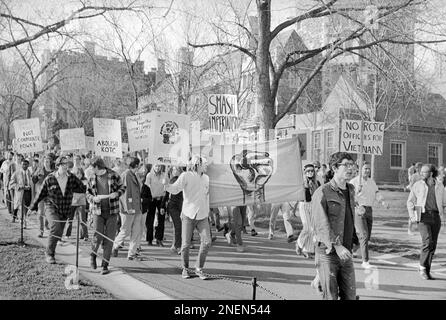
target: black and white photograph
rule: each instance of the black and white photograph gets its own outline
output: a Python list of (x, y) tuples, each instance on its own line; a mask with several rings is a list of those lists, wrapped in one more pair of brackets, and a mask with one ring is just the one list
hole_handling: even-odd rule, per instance
[(328, 300), (357, 300), (348, 308), (365, 301), (392, 302), (407, 301), (446, 301), (446, 0), (0, 0), (0, 303), (23, 301), (138, 301), (166, 319), (247, 318), (271, 318), (311, 309)]

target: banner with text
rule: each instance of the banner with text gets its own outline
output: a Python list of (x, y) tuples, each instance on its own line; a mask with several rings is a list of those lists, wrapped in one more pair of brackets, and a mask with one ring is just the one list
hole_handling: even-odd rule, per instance
[(109, 119), (101, 118), (93, 118), (94, 139), (95, 151), (96, 156), (105, 156), (118, 158), (122, 158), (122, 148), (121, 131), (121, 127), (120, 120)]
[(147, 113), (143, 113), (138, 115), (126, 117), (126, 121), (130, 152), (138, 151), (147, 149), (151, 141), (150, 135), (153, 135), (152, 131), (152, 118), (151, 114)]
[[(383, 151), (383, 143), (385, 122), (376, 122), (356, 120), (349, 120), (343, 119), (341, 127), (340, 152), (359, 153), (375, 155), (382, 155)], [(363, 128), (363, 142), (361, 148), (361, 124)]]
[(189, 157), (189, 139), (190, 117), (189, 115), (176, 114), (161, 112), (152, 112), (153, 134), (150, 135), (149, 152), (148, 157), (150, 163), (186, 164)]
[(85, 137), (84, 128), (74, 128), (72, 129), (61, 129), (60, 132), (60, 142), (61, 150), (64, 151), (78, 150), (82, 150), (86, 149)]
[(19, 153), (26, 153), (43, 152), (43, 147), (40, 129), (40, 123), (39, 118), (30, 118), (32, 119), (15, 120), (14, 123), (15, 137), (14, 150)]
[(303, 175), (297, 136), (290, 139), (267, 141), (261, 143), (205, 146), (193, 148), (193, 153), (199, 153), (207, 159), (208, 163), (207, 173), (210, 179), (210, 207), (249, 205), (256, 203), (277, 203), (304, 200)]
[(211, 94), (208, 98), (209, 126), (210, 131), (217, 131), (222, 132), (225, 130), (233, 131), (231, 130), (237, 130), (239, 125), (238, 122), (238, 111), (237, 96), (228, 94)]

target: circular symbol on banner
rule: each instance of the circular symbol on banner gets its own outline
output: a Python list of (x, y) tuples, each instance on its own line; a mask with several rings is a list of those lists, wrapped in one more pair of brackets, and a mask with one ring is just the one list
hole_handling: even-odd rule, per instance
[(160, 134), (162, 135), (163, 139), (163, 144), (174, 144), (176, 141), (179, 134), (179, 127), (177, 123), (173, 121), (166, 121), (161, 127)]

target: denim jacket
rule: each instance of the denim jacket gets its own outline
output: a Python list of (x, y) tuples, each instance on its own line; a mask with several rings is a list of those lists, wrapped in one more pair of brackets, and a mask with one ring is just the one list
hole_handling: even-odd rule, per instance
[[(312, 205), (313, 225), (315, 232), (316, 241), (324, 244), (326, 248), (326, 253), (329, 254), (334, 249), (333, 245), (342, 245), (343, 241), (345, 214), (345, 209), (346, 201), (342, 192), (339, 188), (334, 179), (333, 179), (316, 190), (312, 197)], [(354, 220), (354, 186), (347, 182), (347, 186), (350, 196), (350, 203), (352, 215)]]

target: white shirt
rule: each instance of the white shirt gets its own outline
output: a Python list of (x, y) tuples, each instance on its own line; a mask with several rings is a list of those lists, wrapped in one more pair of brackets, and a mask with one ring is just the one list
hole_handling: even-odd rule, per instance
[(183, 193), (183, 197), (182, 214), (191, 219), (201, 220), (207, 218), (209, 214), (209, 178), (206, 174), (200, 175), (195, 172), (189, 171), (181, 173), (181, 174), (175, 183), (166, 186), (166, 191), (167, 191), (173, 194), (177, 194), (182, 191)]
[(60, 187), (62, 192), (62, 195), (65, 196), (65, 192), (68, 179), (68, 177), (67, 175), (63, 175), (61, 176), (56, 170), (55, 176)]
[(161, 197), (165, 194), (164, 190), (164, 186), (162, 183), (163, 177), (164, 179), (164, 174), (162, 173), (158, 175), (156, 175), (152, 170), (147, 176), (145, 183), (150, 189), (153, 198)]
[[(355, 199), (359, 205), (366, 206), (373, 206), (375, 199), (380, 200), (381, 198), (378, 192), (379, 192), (378, 188), (374, 180), (370, 178), (366, 180), (362, 177), (362, 187), (360, 187), (359, 174), (349, 182), (354, 185), (356, 191), (355, 195)], [(357, 192), (360, 188), (361, 190), (359, 193)]]

